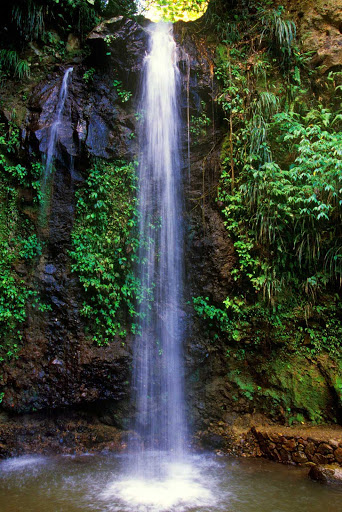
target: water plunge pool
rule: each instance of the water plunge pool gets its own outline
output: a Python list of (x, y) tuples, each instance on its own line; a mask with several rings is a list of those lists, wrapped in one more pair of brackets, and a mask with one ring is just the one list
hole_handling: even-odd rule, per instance
[(342, 491), (338, 488), (324, 486), (308, 479), (308, 468), (290, 467), (262, 460), (225, 458), (206, 454), (188, 456), (184, 462), (172, 463), (160, 458), (161, 479), (140, 479), (124, 469), (132, 466), (133, 455), (121, 455), (105, 454), (99, 455), (64, 456), (45, 457), (41, 456), (24, 456), (0, 462), (0, 512), (194, 512), (322, 512), (342, 512)]

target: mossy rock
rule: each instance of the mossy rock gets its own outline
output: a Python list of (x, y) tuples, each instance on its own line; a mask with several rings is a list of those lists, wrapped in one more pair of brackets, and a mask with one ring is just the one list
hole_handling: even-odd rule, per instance
[(328, 420), (337, 422), (333, 392), (333, 380), (339, 390), (340, 378), (336, 372), (335, 381), (332, 376), (330, 380), (322, 372), (318, 362), (297, 354), (288, 354), (286, 358), (282, 357), (276, 357), (268, 359), (248, 360), (248, 355), (245, 361), (236, 362), (231, 360), (228, 378), (232, 385), (238, 388), (239, 398), (250, 401), (251, 406), (255, 407), (277, 420), (283, 419), (290, 424), (295, 423), (310, 422), (318, 424)]

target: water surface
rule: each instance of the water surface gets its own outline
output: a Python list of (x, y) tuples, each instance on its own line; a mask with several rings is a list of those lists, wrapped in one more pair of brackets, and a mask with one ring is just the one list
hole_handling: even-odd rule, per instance
[(224, 458), (219, 458), (209, 455), (191, 455), (186, 461), (174, 463), (164, 463), (169, 466), (163, 468), (163, 478), (147, 480), (130, 476), (125, 471), (126, 466), (131, 468), (133, 455), (107, 455), (95, 456), (21, 457), (0, 462), (0, 512), (187, 512), (323, 512), (342, 512), (342, 492), (337, 488), (324, 486), (308, 479), (308, 469), (284, 466), (269, 461)]

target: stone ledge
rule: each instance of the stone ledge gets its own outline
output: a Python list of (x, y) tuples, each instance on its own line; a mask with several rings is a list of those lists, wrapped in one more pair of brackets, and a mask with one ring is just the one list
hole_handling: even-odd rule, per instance
[(329, 465), (333, 464), (342, 466), (342, 427), (292, 427), (276, 426), (252, 427), (247, 430), (242, 431), (219, 422), (220, 424), (210, 426), (206, 431), (200, 432), (196, 436), (200, 445), (206, 448), (212, 448), (229, 454), (247, 457), (262, 457), (286, 464), (301, 465)]
[(95, 420), (78, 419), (65, 417), (52, 419), (38, 420), (29, 418), (21, 421), (9, 421), (5, 423), (0, 423), (0, 459), (30, 454), (54, 455), (60, 454), (98, 453), (102, 451), (110, 451), (119, 452), (126, 449), (126, 440), (122, 432), (114, 427), (101, 424)]

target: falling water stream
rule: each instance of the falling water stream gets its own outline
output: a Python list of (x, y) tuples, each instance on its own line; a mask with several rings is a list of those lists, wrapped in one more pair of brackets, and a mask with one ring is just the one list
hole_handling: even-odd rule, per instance
[(44, 226), (46, 223), (50, 202), (51, 181), (53, 176), (53, 168), (56, 155), (57, 146), (59, 139), (59, 131), (63, 118), (64, 110), (73, 71), (73, 67), (70, 67), (65, 70), (59, 93), (59, 95), (55, 113), (50, 129), (47, 144), (46, 152), (43, 159), (44, 163), (44, 169), (41, 184), (41, 193), (42, 199), (40, 215), (40, 225)]
[(136, 434), (130, 438), (131, 457), (127, 465), (128, 471), (127, 478), (113, 484), (108, 491), (132, 506), (144, 505), (153, 507), (162, 503), (177, 504), (196, 497), (208, 498), (210, 493), (199, 483), (186, 452), (186, 430), (184, 414), (182, 351), (184, 315), (182, 311), (183, 257), (182, 198), (181, 175), (182, 166), (181, 151), (181, 125), (179, 103), (179, 73), (177, 65), (177, 49), (173, 37), (171, 24), (161, 22), (150, 26), (150, 48), (144, 62), (140, 103), (141, 124), (139, 134), (139, 182), (140, 248), (138, 272), (143, 292), (143, 298), (138, 309), (140, 328), (135, 340), (133, 370), (134, 405), (136, 409), (134, 428)]
[(145, 294), (139, 308), (141, 332), (136, 337), (134, 355), (134, 378), (137, 410), (135, 428), (141, 436), (144, 448), (162, 450), (180, 457), (184, 450), (185, 425), (181, 351), (183, 336), (181, 303), (182, 295), (182, 214), (180, 136), (180, 119), (178, 102), (179, 86), (179, 74), (177, 66), (176, 47), (172, 34), (172, 24), (158, 23), (150, 28), (150, 51), (145, 59), (140, 107), (142, 119), (139, 138), (140, 145), (139, 168), (139, 188), (140, 238), (141, 242), (138, 273)]
[(53, 162), (56, 154), (56, 147), (58, 140), (59, 130), (61, 123), (66, 100), (68, 94), (68, 90), (73, 69), (72, 67), (66, 69), (63, 78), (59, 94), (59, 97), (54, 118), (53, 122), (51, 125), (48, 141), (47, 147), (45, 168), (44, 177), (43, 175), (44, 182), (48, 181), (52, 171)]

